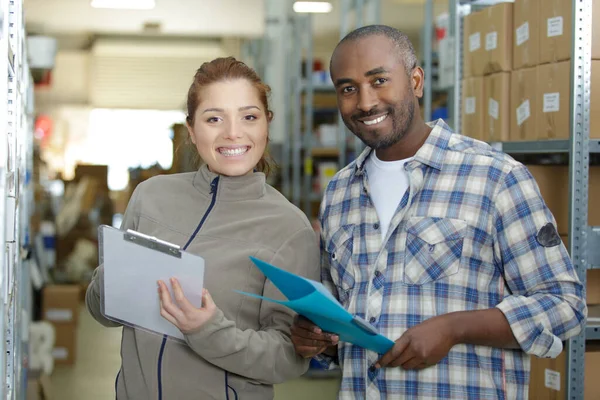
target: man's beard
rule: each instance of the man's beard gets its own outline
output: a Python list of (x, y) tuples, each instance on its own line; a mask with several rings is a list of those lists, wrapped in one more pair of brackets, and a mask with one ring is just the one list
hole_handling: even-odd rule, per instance
[[(412, 98), (408, 97), (401, 103), (399, 108), (390, 107), (386, 110), (376, 109), (372, 110), (367, 113), (357, 113), (351, 116), (350, 124), (344, 119), (345, 125), (367, 146), (376, 150), (386, 149), (398, 143), (405, 135), (412, 123), (414, 117), (415, 105)], [(387, 118), (391, 119), (392, 125), (392, 129), (390, 133), (386, 135), (379, 130), (375, 130), (361, 129), (362, 122), (357, 119), (362, 118), (366, 118), (370, 116), (387, 114)]]

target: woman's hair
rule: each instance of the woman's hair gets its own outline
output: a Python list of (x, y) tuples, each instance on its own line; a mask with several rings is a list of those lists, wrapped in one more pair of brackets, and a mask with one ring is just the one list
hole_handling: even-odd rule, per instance
[[(225, 58), (218, 58), (211, 61), (203, 63), (196, 72), (193, 82), (189, 89), (187, 99), (187, 114), (186, 121), (193, 128), (195, 112), (200, 101), (200, 93), (203, 88), (213, 83), (231, 80), (244, 79), (248, 80), (255, 88), (263, 105), (268, 122), (272, 121), (273, 113), (269, 108), (268, 99), (271, 90), (269, 86), (263, 82), (256, 72), (244, 63), (235, 59), (234, 57), (227, 57)], [(274, 163), (265, 149), (265, 153), (261, 158), (256, 167), (257, 170), (264, 173), (268, 176), (273, 168)], [(267, 136), (267, 145), (269, 140)]]

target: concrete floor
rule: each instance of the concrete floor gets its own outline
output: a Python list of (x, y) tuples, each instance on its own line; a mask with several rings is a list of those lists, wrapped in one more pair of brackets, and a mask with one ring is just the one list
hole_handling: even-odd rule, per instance
[[(120, 365), (120, 350), (121, 330), (105, 328), (92, 319), (92, 318), (82, 306), (79, 323), (77, 358), (74, 366), (56, 366), (51, 378), (52, 399), (64, 400), (114, 400), (114, 379)], [(335, 400), (340, 379), (315, 379), (301, 378), (275, 386), (275, 400)]]

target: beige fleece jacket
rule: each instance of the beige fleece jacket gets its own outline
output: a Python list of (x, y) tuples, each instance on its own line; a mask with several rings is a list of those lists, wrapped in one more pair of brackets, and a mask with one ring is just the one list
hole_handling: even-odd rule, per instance
[[(121, 349), (122, 363), (116, 382), (117, 399), (173, 399), (180, 400), (195, 399), (260, 400), (273, 398), (273, 385), (299, 376), (307, 370), (309, 362), (296, 355), (289, 332), (294, 313), (281, 305), (244, 296), (233, 291), (238, 290), (278, 299), (286, 299), (248, 258), (254, 256), (286, 270), (319, 281), (319, 254), (317, 238), (305, 215), (265, 182), (265, 174), (257, 173), (242, 177), (224, 177), (211, 173), (205, 165), (195, 173), (158, 176), (145, 181), (136, 188), (127, 209), (121, 229), (132, 229), (184, 247), (199, 225), (198, 234), (185, 250), (205, 258), (205, 286), (211, 294), (218, 308), (216, 315), (198, 331), (186, 336), (187, 345), (171, 340), (163, 340), (162, 336), (124, 326)], [(100, 308), (100, 287), (104, 270), (99, 266), (86, 293), (87, 308), (97, 321), (108, 327), (120, 325), (103, 317)]]

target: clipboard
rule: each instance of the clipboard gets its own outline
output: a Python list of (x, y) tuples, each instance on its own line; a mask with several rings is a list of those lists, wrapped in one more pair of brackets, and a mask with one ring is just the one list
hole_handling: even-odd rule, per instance
[(237, 291), (239, 293), (284, 305), (310, 320), (324, 331), (337, 334), (341, 341), (348, 342), (383, 355), (394, 346), (394, 342), (381, 334), (370, 324), (362, 318), (350, 314), (321, 283), (288, 272), (256, 258), (250, 256), (251, 260), (280, 291), (287, 297), (289, 301), (280, 301), (249, 293)]
[(187, 299), (197, 307), (201, 307), (205, 265), (204, 258), (183, 251), (177, 245), (130, 230), (124, 231), (103, 225), (98, 228), (100, 264), (104, 266), (104, 278), (101, 284), (100, 296), (101, 312), (108, 319), (135, 328), (162, 335), (166, 335), (170, 338), (185, 342), (184, 337), (180, 330), (160, 315), (160, 302), (157, 281), (162, 279), (173, 294), (170, 277), (177, 278)]

